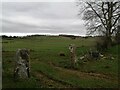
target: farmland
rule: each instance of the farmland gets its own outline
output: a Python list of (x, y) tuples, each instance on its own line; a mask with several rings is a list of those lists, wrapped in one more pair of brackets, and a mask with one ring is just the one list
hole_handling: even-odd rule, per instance
[[(32, 37), (18, 38), (3, 38), (2, 45), (2, 55), (3, 79), (2, 84), (3, 88), (64, 88), (66, 87), (71, 88), (75, 87), (82, 88), (117, 88), (118, 86), (118, 53), (120, 45), (114, 46), (112, 47), (104, 53), (102, 54), (107, 57), (107, 58), (96, 60), (91, 60), (83, 61), (85, 60), (80, 60), (75, 69), (71, 69), (70, 66), (70, 58), (69, 54), (70, 54), (68, 47), (71, 44), (75, 44), (77, 48), (76, 51), (77, 58), (79, 59), (79, 57), (83, 56), (83, 54), (87, 52), (90, 48), (95, 49), (95, 38), (91, 37), (87, 38), (77, 37), (76, 39), (72, 39), (68, 37), (56, 36), (30, 36)], [(19, 80), (15, 82), (14, 83), (13, 77), (14, 59), (15, 53), (18, 48), (26, 48), (30, 49), (30, 68), (31, 78), (23, 80)], [(65, 56), (60, 56), (61, 52), (65, 54)], [(110, 56), (114, 57), (114, 60), (113, 58), (112, 60)]]

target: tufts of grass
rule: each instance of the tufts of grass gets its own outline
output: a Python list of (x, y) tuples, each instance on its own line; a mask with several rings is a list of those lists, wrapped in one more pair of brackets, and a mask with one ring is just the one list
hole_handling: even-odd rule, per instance
[[(59, 88), (58, 82), (65, 86), (76, 87), (90, 88), (101, 87), (105, 88), (110, 87), (112, 88), (117, 87), (118, 83), (117, 84), (118, 65), (117, 50), (119, 46), (115, 46), (108, 50), (106, 56), (109, 56), (110, 54), (115, 58), (113, 59), (110, 58), (97, 60), (90, 60), (85, 62), (81, 60), (79, 62), (76, 67), (78, 69), (74, 70), (70, 69), (70, 63), (69, 50), (68, 48), (69, 44), (75, 44), (77, 48), (76, 53), (78, 57), (78, 58), (84, 54), (89, 48), (93, 48), (95, 39), (93, 38), (83, 38), (71, 39), (67, 37), (55, 37), (38, 36), (34, 37), (30, 37), (21, 39), (17, 39), (17, 38), (11, 40), (7, 39), (3, 39), (2, 47), (4, 51), (3, 51), (2, 55), (3, 59), (2, 61), (3, 65), (3, 88), (36, 88), (45, 87), (49, 86), (48, 83), (42, 83), (42, 80), (41, 82), (37, 76), (36, 78), (35, 72), (40, 73), (41, 73), (47, 77), (46, 81), (52, 80), (57, 83), (53, 86), (58, 85)], [(30, 63), (32, 76), (30, 79), (22, 80), (15, 82), (13, 80), (13, 75), (14, 59), (15, 51), (19, 48), (27, 48), (32, 50), (31, 53), (31, 58)], [(91, 73), (95, 73), (104, 74), (113, 79), (117, 81), (115, 82), (111, 81), (113, 80), (103, 78), (99, 78), (84, 74), (85, 73)], [(61, 57), (59, 54), (60, 52), (64, 52), (65, 56)], [(85, 72), (83, 73), (80, 71)], [(6, 43), (3, 42), (8, 42)]]

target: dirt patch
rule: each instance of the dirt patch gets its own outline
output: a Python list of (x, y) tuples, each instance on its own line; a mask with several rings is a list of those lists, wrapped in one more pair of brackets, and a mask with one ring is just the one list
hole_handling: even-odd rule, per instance
[(49, 77), (41, 72), (35, 72), (34, 75), (35, 76), (37, 81), (40, 81), (43, 86), (42, 87), (56, 88), (59, 88), (57, 87), (62, 88), (70, 87), (70, 85), (67, 85), (59, 81), (53, 79)]
[(84, 72), (76, 70), (68, 69), (56, 66), (54, 66), (56, 65), (51, 63), (50, 65), (51, 65), (55, 68), (63, 72), (65, 72), (69, 74), (70, 73), (76, 74), (78, 76), (82, 78), (86, 78), (89, 77), (90, 79), (90, 77), (98, 79), (102, 79), (111, 81), (112, 82), (116, 82), (117, 84), (118, 80), (114, 78), (112, 78), (112, 77), (101, 73), (89, 72)]

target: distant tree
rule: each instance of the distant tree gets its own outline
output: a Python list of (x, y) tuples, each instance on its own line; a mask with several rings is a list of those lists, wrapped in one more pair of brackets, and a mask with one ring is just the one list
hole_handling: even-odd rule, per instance
[(8, 36), (4, 35), (2, 35), (2, 38), (8, 38)]
[(114, 0), (111, 2), (104, 2), (101, 0), (99, 0), (95, 2), (87, 2), (81, 1), (85, 3), (84, 4), (83, 19), (86, 21), (85, 25), (87, 29), (87, 33), (88, 35), (93, 34), (96, 32), (100, 34), (105, 36), (105, 38), (107, 41), (107, 47), (111, 46), (112, 40), (111, 38), (114, 33), (117, 32), (118, 28), (117, 30), (118, 25), (118, 21), (120, 17), (120, 1), (116, 1)]
[(18, 38), (18, 36), (13, 36), (13, 38)]

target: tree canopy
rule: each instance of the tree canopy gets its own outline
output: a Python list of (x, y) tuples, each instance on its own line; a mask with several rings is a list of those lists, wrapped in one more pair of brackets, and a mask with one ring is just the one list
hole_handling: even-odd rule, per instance
[(114, 0), (111, 2), (107, 2), (100, 0), (93, 2), (82, 1), (80, 0), (82, 2), (79, 2), (79, 4), (82, 3), (84, 3), (83, 16), (83, 20), (85, 20), (85, 25), (87, 29), (87, 35), (94, 34), (96, 32), (98, 33), (96, 34), (104, 35), (107, 39), (109, 45), (111, 43), (111, 39), (112, 35), (118, 35), (115, 33), (117, 33), (119, 29), (118, 30), (118, 26), (120, 19), (119, 21), (120, 17), (120, 1), (116, 1)]
[(104, 34), (110, 36), (116, 32), (118, 24), (118, 20), (120, 17), (120, 1), (106, 2), (99, 1), (97, 2), (85, 2), (84, 5), (85, 3), (84, 8), (84, 13), (83, 18), (86, 22), (85, 26), (87, 27), (88, 33), (89, 34), (93, 34), (94, 32), (98, 32), (102, 34)]

